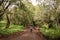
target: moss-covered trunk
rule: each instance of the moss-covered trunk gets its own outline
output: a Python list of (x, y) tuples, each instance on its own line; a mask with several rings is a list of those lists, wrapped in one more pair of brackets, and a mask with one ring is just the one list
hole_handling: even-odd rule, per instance
[(9, 19), (8, 14), (6, 14), (7, 21), (6, 28), (9, 28), (10, 24), (10, 20)]

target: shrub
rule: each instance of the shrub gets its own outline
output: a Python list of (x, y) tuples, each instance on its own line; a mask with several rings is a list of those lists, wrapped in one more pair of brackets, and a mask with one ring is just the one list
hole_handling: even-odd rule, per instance
[(51, 28), (49, 29), (40, 28), (42, 29), (40, 30), (43, 34), (44, 35), (47, 37), (52, 38), (50, 39), (59, 38), (60, 36), (60, 28), (52, 29)]

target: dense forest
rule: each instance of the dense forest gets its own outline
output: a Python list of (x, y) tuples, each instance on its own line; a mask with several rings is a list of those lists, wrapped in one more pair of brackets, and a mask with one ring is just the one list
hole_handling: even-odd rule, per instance
[(47, 40), (59, 40), (60, 38), (60, 0), (34, 0), (37, 2), (33, 3), (35, 2), (31, 0), (0, 0), (0, 36), (4, 36), (18, 32), (26, 30), (24, 29), (27, 28), (32, 25), (33, 28), (38, 27), (39, 27), (39, 32), (41, 32)]

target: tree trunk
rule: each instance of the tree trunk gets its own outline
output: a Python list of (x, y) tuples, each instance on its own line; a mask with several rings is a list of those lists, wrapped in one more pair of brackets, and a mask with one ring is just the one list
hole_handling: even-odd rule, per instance
[(9, 28), (10, 24), (10, 20), (9, 19), (8, 14), (6, 14), (7, 21), (6, 28)]

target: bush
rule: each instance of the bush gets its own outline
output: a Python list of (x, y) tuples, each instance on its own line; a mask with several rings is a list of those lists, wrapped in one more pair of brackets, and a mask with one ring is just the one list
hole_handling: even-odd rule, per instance
[(9, 27), (11, 28), (4, 29), (0, 29), (0, 35), (8, 35), (19, 31), (23, 31), (24, 29), (24, 27), (19, 25), (13, 25), (13, 24)]
[(46, 23), (42, 25), (41, 28), (49, 29), (48, 28), (48, 24)]
[(44, 35), (47, 37), (52, 38), (50, 39), (59, 38), (60, 36), (60, 28), (52, 29), (51, 28), (49, 29), (40, 28), (42, 29), (40, 30), (43, 34)]

